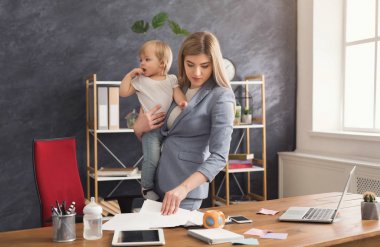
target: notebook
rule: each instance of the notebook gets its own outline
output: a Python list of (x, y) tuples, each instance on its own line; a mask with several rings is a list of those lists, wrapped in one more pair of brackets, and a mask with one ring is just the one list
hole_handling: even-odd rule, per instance
[(221, 228), (214, 228), (212, 229), (192, 229), (188, 230), (188, 235), (192, 236), (196, 238), (206, 242), (210, 244), (217, 244), (236, 241), (244, 240), (244, 236)]
[(291, 207), (283, 214), (279, 218), (280, 221), (289, 221), (302, 222), (325, 223), (333, 223), (335, 219), (340, 208), (342, 202), (347, 192), (349, 185), (350, 181), (353, 176), (356, 166), (354, 166), (351, 171), (338, 204), (336, 209), (326, 208), (299, 207)]

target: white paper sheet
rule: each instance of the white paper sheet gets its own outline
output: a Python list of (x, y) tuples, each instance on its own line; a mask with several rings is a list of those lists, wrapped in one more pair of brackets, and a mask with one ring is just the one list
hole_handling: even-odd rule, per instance
[(179, 209), (176, 214), (168, 215), (161, 215), (161, 209), (162, 203), (150, 200), (146, 200), (143, 205), (139, 213), (135, 213), (117, 214), (111, 219), (107, 222), (103, 224), (102, 229), (105, 230), (128, 230), (147, 229), (154, 228), (173, 227), (183, 225), (191, 225), (195, 224), (200, 225), (203, 223), (203, 213), (195, 210), (191, 211), (183, 209)]
[(125, 214), (120, 214), (116, 215), (111, 219), (107, 222), (103, 224), (102, 229), (105, 230), (134, 230), (156, 228), (169, 227), (173, 227), (182, 225), (186, 223), (188, 219), (182, 219), (174, 215), (164, 216), (159, 214), (153, 213), (129, 213)]
[[(203, 223), (203, 217), (204, 213), (201, 212), (196, 210), (191, 211), (185, 209), (179, 208), (176, 214), (174, 214), (178, 216), (176, 217), (186, 218), (188, 222), (185, 224), (186, 226), (193, 225), (202, 225)], [(160, 202), (149, 200), (145, 200), (140, 212), (144, 213), (146, 212), (153, 213), (157, 213), (161, 214), (160, 211), (162, 207), (162, 203)]]

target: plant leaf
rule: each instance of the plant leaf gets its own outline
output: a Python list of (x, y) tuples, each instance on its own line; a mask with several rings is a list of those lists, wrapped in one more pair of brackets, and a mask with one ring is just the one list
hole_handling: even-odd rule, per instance
[(155, 29), (160, 27), (164, 25), (164, 24), (167, 20), (168, 18), (168, 14), (164, 12), (161, 12), (159, 13), (155, 16), (153, 17), (152, 22), (152, 27)]
[(148, 31), (149, 27), (149, 23), (144, 21), (145, 20), (141, 20), (137, 21), (133, 24), (131, 28), (133, 32), (138, 33), (144, 33)]
[(174, 33), (176, 34), (180, 33), (181, 29), (179, 25), (175, 22), (171, 20), (169, 20), (169, 26)]
[(181, 35), (186, 36), (190, 34), (191, 33), (186, 30), (187, 29), (182, 29), (175, 21), (169, 20), (169, 26), (173, 32), (177, 35)]
[(179, 35), (187, 36), (191, 34), (190, 33), (189, 31), (185, 29), (181, 29), (181, 33), (180, 31)]

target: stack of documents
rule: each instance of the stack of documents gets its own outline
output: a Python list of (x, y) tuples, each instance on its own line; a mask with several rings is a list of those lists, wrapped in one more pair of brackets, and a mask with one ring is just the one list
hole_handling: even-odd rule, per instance
[(203, 213), (196, 210), (192, 211), (187, 210), (179, 208), (176, 214), (168, 215), (162, 215), (160, 211), (163, 203), (150, 200), (146, 200), (143, 205), (139, 213), (133, 213), (117, 214), (111, 219), (107, 222), (103, 224), (102, 229), (105, 230), (138, 230), (154, 228), (174, 227), (178, 226), (187, 225), (203, 225)]

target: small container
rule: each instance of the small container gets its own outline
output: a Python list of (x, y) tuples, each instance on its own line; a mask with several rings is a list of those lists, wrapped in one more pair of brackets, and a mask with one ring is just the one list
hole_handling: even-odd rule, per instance
[(138, 116), (138, 112), (137, 114), (136, 109), (133, 109), (132, 112), (128, 113), (125, 118), (127, 122), (127, 128), (133, 129), (135, 122)]
[(225, 224), (225, 216), (223, 212), (218, 210), (208, 210), (204, 213), (203, 220), (203, 226), (206, 228), (223, 228)]
[(240, 105), (236, 105), (235, 107), (235, 111), (234, 122), (233, 124), (236, 125), (240, 125), (241, 121), (241, 107)]
[(83, 232), (83, 237), (88, 240), (96, 240), (102, 238), (102, 207), (97, 204), (96, 205), (95, 198), (91, 196), (91, 202), (84, 207), (83, 212), (84, 212), (83, 223), (84, 227)]
[(74, 241), (76, 238), (75, 216), (77, 214), (73, 213), (75, 214), (63, 215), (52, 215), (53, 235), (53, 241), (58, 242), (67, 242)]

